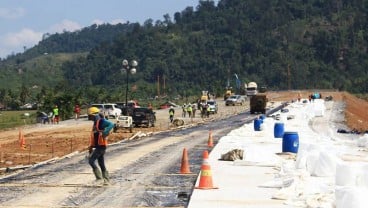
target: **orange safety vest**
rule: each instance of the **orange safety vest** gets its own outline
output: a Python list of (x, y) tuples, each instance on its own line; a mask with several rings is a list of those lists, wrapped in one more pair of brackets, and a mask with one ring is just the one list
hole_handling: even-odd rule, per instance
[[(99, 129), (99, 124), (101, 120), (102, 119), (98, 119), (92, 129), (90, 141), (90, 146), (94, 147), (98, 146), (102, 146), (106, 147), (107, 145), (107, 139), (104, 139), (102, 135), (103, 129)], [(96, 144), (97, 142), (97, 146)]]

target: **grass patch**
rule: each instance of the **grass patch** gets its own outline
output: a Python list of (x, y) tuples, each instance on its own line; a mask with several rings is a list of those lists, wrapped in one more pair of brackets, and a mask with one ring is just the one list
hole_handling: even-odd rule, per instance
[(30, 110), (24, 111), (1, 111), (0, 114), (0, 130), (12, 128), (21, 126), (25, 125), (34, 124), (36, 123), (36, 110)]

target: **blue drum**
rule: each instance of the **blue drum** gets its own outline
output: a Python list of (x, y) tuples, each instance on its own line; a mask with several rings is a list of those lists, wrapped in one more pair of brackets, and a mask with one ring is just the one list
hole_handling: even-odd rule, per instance
[(283, 138), (284, 132), (284, 123), (278, 122), (276, 124), (275, 122), (274, 129), (274, 137), (277, 138)]
[(298, 152), (299, 144), (299, 137), (297, 132), (284, 132), (282, 144), (282, 152), (289, 152), (296, 153)]
[(254, 120), (254, 130), (257, 131), (261, 131), (261, 128), (262, 120), (257, 118)]

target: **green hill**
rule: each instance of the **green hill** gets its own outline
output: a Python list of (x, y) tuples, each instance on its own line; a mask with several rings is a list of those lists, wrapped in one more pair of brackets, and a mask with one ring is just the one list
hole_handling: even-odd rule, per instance
[[(38, 45), (22, 54), (18, 54), (1, 62), (0, 88), (21, 92), (20, 86), (29, 88), (37, 84), (43, 87), (58, 89), (59, 96), (67, 94), (78, 100), (86, 102), (123, 100), (125, 96), (126, 75), (121, 71), (123, 59), (136, 59), (139, 63), (136, 74), (129, 77), (129, 90), (129, 98), (145, 99), (164, 94), (170, 99), (176, 97), (198, 96), (202, 90), (208, 90), (212, 93), (221, 96), (227, 83), (239, 91), (244, 84), (253, 81), (274, 90), (296, 89), (331, 89), (346, 90), (353, 93), (366, 93), (368, 89), (368, 50), (368, 0), (356, 0), (346, 1), (336, 0), (326, 1), (316, 0), (310, 1), (288, 0), (220, 0), (217, 5), (212, 1), (200, 0), (196, 8), (188, 7), (182, 11), (175, 13), (173, 18), (164, 14), (164, 20), (154, 22), (149, 19), (142, 25), (135, 23), (128, 23), (123, 25), (98, 27), (94, 25), (75, 33), (65, 33), (46, 36)], [(239, 78), (238, 83), (235, 79), (235, 73)], [(61, 52), (68, 58), (62, 58)]]

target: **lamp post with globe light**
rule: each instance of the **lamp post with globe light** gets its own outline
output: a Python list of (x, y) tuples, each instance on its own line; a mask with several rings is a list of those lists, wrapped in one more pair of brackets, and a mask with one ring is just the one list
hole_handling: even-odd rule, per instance
[(125, 101), (125, 105), (127, 108), (128, 102), (128, 92), (129, 78), (129, 74), (135, 74), (136, 72), (136, 68), (138, 64), (139, 63), (135, 60), (133, 60), (129, 63), (125, 58), (122, 62), (122, 66), (123, 66), (122, 72), (126, 72), (126, 94), (125, 92), (126, 97)]

